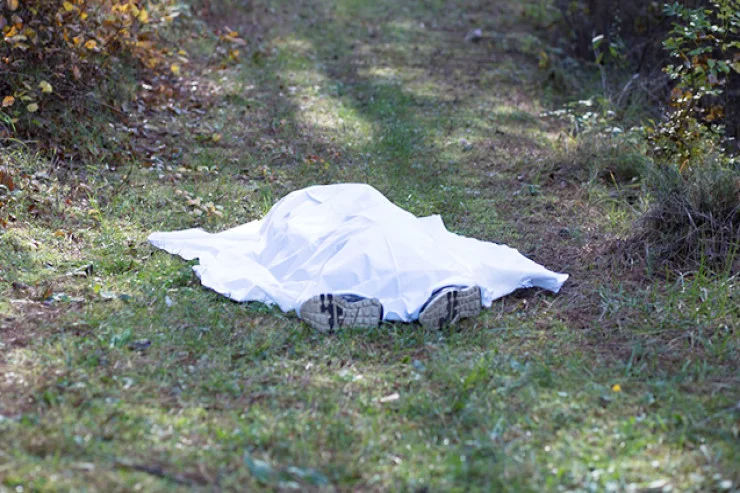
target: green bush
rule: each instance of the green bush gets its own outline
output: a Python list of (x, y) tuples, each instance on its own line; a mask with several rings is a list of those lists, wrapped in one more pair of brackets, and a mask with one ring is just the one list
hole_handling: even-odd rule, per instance
[(740, 72), (740, 0), (712, 0), (712, 9), (688, 9), (676, 3), (666, 6), (665, 13), (677, 21), (662, 45), (670, 55), (670, 63), (663, 69), (675, 83), (670, 99), (671, 110), (667, 119), (650, 127), (649, 136), (656, 157), (679, 161), (681, 170), (685, 169), (698, 159), (703, 160), (705, 141), (721, 142), (725, 131), (723, 123), (727, 105), (731, 104), (726, 87)]
[[(554, 0), (561, 16), (553, 40), (570, 57), (597, 64), (601, 73), (602, 91), (620, 117), (633, 104), (639, 104), (642, 112), (653, 115), (658, 120), (675, 109), (684, 92), (672, 92), (682, 78), (692, 73), (698, 76), (705, 74), (714, 87), (721, 86), (722, 96), (694, 93), (693, 107), (703, 109), (701, 121), (708, 121), (721, 126), (734, 147), (740, 139), (740, 75), (732, 69), (740, 59), (737, 55), (740, 38), (740, 0), (686, 0), (669, 5), (659, 1), (631, 0), (617, 0), (610, 2), (595, 0)], [(686, 129), (690, 134), (696, 129)], [(664, 68), (672, 65), (667, 73)]]

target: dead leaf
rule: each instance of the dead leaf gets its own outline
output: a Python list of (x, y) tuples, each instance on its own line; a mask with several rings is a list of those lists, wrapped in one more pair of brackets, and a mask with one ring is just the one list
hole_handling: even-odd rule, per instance
[(7, 96), (3, 98), (2, 105), (3, 108), (7, 107), (11, 107), (14, 103), (16, 99), (12, 96)]
[(6, 187), (9, 191), (13, 191), (15, 189), (15, 185), (11, 175), (6, 169), (0, 167), (0, 184)]

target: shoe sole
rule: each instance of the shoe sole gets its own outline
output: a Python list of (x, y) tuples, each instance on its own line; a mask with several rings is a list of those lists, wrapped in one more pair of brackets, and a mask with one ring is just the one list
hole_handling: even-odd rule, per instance
[(482, 308), (481, 302), (482, 300), (480, 287), (475, 286), (461, 289), (455, 288), (450, 288), (439, 293), (423, 310), (419, 316), (419, 321), (424, 328), (430, 330), (439, 330), (449, 325), (457, 323), (460, 319), (477, 316), (481, 312)]
[(348, 301), (341, 297), (330, 294), (321, 294), (311, 298), (303, 303), (300, 308), (300, 317), (312, 327), (323, 333), (332, 333), (338, 329), (345, 327), (364, 328), (377, 327), (381, 322), (383, 315), (382, 304), (376, 299), (363, 299), (355, 301)]

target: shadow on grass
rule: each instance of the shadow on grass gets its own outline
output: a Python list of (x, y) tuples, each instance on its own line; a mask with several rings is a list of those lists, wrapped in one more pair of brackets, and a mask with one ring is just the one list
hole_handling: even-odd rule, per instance
[[(158, 252), (132, 275), (142, 288), (133, 302), (91, 303), (79, 317), (95, 329), (70, 337), (58, 336), (42, 341), (44, 352), (17, 352), (12, 371), (43, 376), (19, 395), (32, 400), (34, 410), (4, 431), (4, 441), (31, 458), (16, 473), (33, 477), (38, 463), (66, 470), (80, 462), (102, 460), (103, 480), (128, 482), (126, 475), (111, 477), (114, 459), (124, 456), (197, 475), (190, 484), (216, 484), (226, 489), (266, 486), (245, 464), (245, 451), (283, 465), (313, 466), (343, 489), (450, 488), (472, 482), (483, 490), (534, 490), (544, 484), (601, 490), (611, 481), (624, 490), (627, 482), (652, 480), (656, 474), (684, 477), (705, 466), (709, 477), (732, 459), (731, 414), (721, 412), (731, 400), (725, 395), (682, 395), (681, 383), (704, 382), (695, 362), (684, 373), (672, 375), (655, 362), (655, 353), (635, 346), (617, 361), (584, 344), (584, 336), (552, 315), (559, 298), (530, 293), (507, 298), (486, 314), (448, 332), (428, 333), (413, 325), (384, 325), (373, 331), (349, 331), (332, 338), (313, 333), (294, 319), (260, 306), (235, 304), (201, 287), (186, 265)], [(538, 122), (514, 107), (482, 112), (516, 95), (519, 87), (477, 87), (486, 48), (462, 43), (467, 25), (443, 18), (448, 27), (435, 28), (434, 12), (442, 12), (443, 2), (418, 5), (309, 1), (272, 4), (292, 8), (267, 43), (281, 50), (258, 65), (245, 66), (243, 76), (263, 98), (254, 118), (232, 132), (245, 140), (241, 154), (252, 174), (258, 166), (277, 169), (290, 183), (264, 180), (259, 193), (266, 206), (290, 190), (314, 183), (366, 181), (415, 214), (440, 213), (461, 232), (475, 231), (479, 237), (495, 236), (507, 227), (495, 214), (495, 205), (508, 199), (481, 188), (482, 177), (493, 169), (506, 174), (505, 185), (517, 173), (511, 152), (486, 157), (477, 140), (486, 138), (501, 143), (518, 136), (524, 146), (537, 144)], [(319, 89), (309, 95), (291, 94), (291, 73), (315, 82)], [(294, 152), (270, 153), (254, 136), (282, 141), (274, 147), (294, 146)], [(228, 94), (230, 107), (251, 105), (249, 94)], [(304, 105), (329, 103), (328, 122)], [(168, 227), (183, 227), (190, 218), (166, 218)], [(145, 350), (130, 349), (130, 344), (144, 338), (152, 344)], [(243, 167), (227, 165), (220, 171), (242, 173)], [(696, 448), (712, 436), (712, 450)], [(158, 200), (149, 206), (154, 210), (168, 205)], [(488, 166), (474, 167), (473, 154)], [(216, 159), (221, 149), (198, 159)], [(158, 487), (171, 486), (171, 474)], [(116, 278), (127, 274), (111, 269)]]

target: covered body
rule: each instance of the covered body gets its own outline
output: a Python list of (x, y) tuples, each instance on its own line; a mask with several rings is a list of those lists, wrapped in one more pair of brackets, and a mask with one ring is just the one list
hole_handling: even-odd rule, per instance
[(154, 246), (187, 259), (200, 259), (194, 269), (204, 285), (236, 301), (255, 301), (278, 305), (284, 311), (298, 310), (303, 301), (322, 293), (349, 294), (378, 298), (384, 307), (384, 319), (394, 321), (411, 321), (416, 319), (422, 306), (436, 289), (449, 285), (480, 286), (484, 306), (489, 307), (493, 301), (519, 288), (538, 287), (557, 292), (569, 276), (552, 272), (528, 259), (512, 248), (449, 233), (438, 215), (420, 218), (396, 206), (371, 186), (362, 184), (338, 184), (311, 187), (293, 192), (276, 203), (264, 218), (215, 234), (196, 229), (151, 234), (149, 240)]

